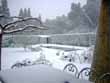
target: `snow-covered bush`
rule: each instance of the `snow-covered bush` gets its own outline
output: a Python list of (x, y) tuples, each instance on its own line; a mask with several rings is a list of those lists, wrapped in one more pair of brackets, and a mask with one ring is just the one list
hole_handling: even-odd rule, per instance
[(11, 66), (12, 70), (14, 68), (20, 68), (25, 66), (29, 66), (33, 64), (31, 60), (27, 59), (24, 60), (20, 62), (21, 61), (17, 61), (14, 65)]
[(72, 52), (63, 52), (60, 59), (63, 60), (65, 60), (71, 62), (75, 62), (75, 60), (74, 51), (70, 51)]
[(40, 57), (36, 60), (35, 60), (33, 64), (35, 65), (38, 64), (43, 64), (52, 66), (52, 63), (48, 60), (46, 59), (45, 55), (41, 53)]
[(42, 51), (42, 48), (40, 46), (33, 48), (35, 47), (29, 46), (28, 49), (32, 51), (39, 52), (37, 51)]
[(16, 62), (15, 64), (11, 66), (12, 70), (14, 68), (19, 68), (27, 66), (35, 65), (40, 64), (48, 65), (52, 66), (52, 63), (48, 60), (46, 60), (45, 55), (40, 55), (40, 57), (34, 61), (27, 59), (24, 60), (20, 62), (21, 61)]
[(88, 47), (85, 49), (78, 50), (67, 52), (64, 51), (63, 53), (59, 53), (61, 57), (61, 58), (59, 59), (64, 60), (71, 62), (86, 63), (84, 62), (89, 63), (93, 62), (92, 61), (93, 56), (94, 46), (90, 46), (92, 47)]
[(84, 51), (82, 55), (83, 57), (83, 62), (91, 63), (93, 58), (94, 46), (90, 46), (92, 47), (89, 47), (85, 50)]

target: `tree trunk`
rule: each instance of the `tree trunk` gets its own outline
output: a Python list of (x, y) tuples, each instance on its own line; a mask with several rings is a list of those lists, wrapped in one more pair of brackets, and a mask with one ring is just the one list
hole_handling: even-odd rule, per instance
[[(108, 0), (102, 0), (101, 7), (100, 15), (99, 26), (97, 36), (95, 49), (94, 54), (93, 60), (92, 67), (96, 72), (92, 72), (92, 75), (90, 76), (90, 80), (93, 81), (98, 78), (103, 74), (109, 72), (110, 72), (110, 1)], [(106, 83), (108, 83), (107, 81)]]
[(3, 34), (1, 32), (0, 37), (0, 71), (1, 69), (1, 59), (2, 53), (1, 55), (2, 43), (2, 38)]

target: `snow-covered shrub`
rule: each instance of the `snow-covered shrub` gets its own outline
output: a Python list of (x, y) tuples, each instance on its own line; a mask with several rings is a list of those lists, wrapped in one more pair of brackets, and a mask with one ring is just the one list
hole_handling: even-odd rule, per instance
[(90, 46), (92, 47), (89, 47), (85, 50), (84, 51), (82, 54), (83, 58), (83, 62), (91, 63), (93, 58), (94, 46)]
[(19, 61), (12, 65), (11, 67), (12, 69), (15, 68), (19, 68), (27, 66), (35, 65), (40, 64), (48, 65), (52, 66), (52, 63), (48, 60), (46, 60), (45, 55), (44, 55), (41, 53), (40, 57), (34, 61), (30, 60), (31, 59), (26, 59), (22, 61)]
[(24, 60), (20, 62), (21, 61), (19, 61), (15, 63), (15, 64), (11, 66), (12, 70), (14, 68), (20, 68), (25, 66), (29, 66), (33, 64), (31, 60), (27, 59)]
[(34, 61), (33, 65), (40, 64), (48, 65), (52, 66), (52, 63), (48, 60), (47, 60), (45, 56), (41, 51), (41, 53), (40, 57), (36, 60)]
[(74, 62), (75, 61), (74, 52), (75, 51), (70, 51), (72, 52), (63, 52), (60, 59), (63, 60), (69, 61), (70, 62)]
[(3, 40), (3, 45), (1, 46), (6, 47), (14, 47), (15, 43), (13, 39), (12, 38), (8, 38)]
[(39, 52), (37, 51), (42, 51), (42, 48), (40, 46), (36, 47), (31, 47), (30, 45), (28, 48), (29, 50)]

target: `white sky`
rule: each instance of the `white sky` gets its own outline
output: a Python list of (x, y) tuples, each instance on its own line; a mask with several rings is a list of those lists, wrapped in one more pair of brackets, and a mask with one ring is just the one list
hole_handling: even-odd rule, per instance
[(81, 6), (82, 5), (86, 4), (86, 0), (12, 0), (8, 0), (8, 5), (10, 9), (11, 15), (14, 16), (18, 15), (19, 13), (20, 8), (31, 8), (31, 13), (33, 17), (38, 16), (38, 14), (41, 14), (43, 19), (50, 18), (48, 19), (52, 19), (56, 17), (57, 16), (61, 16), (59, 15), (65, 14), (65, 15), (70, 11), (70, 7), (72, 2), (78, 3), (79, 1), (81, 2)]
[(1, 5), (1, 0), (0, 1), (0, 7)]

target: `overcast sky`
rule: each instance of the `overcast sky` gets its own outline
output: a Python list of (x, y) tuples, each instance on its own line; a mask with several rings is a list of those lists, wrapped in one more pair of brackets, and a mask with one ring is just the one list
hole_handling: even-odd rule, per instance
[(78, 3), (79, 1), (81, 2), (81, 6), (82, 5), (86, 4), (86, 0), (12, 0), (8, 0), (8, 5), (10, 9), (11, 15), (14, 16), (18, 15), (19, 13), (20, 8), (31, 8), (32, 17), (33, 16), (35, 17), (39, 15), (37, 14), (41, 14), (43, 19), (50, 18), (48, 19), (52, 19), (56, 17), (54, 16), (59, 16), (63, 14), (65, 14), (65, 15), (70, 11), (70, 7), (72, 2)]

